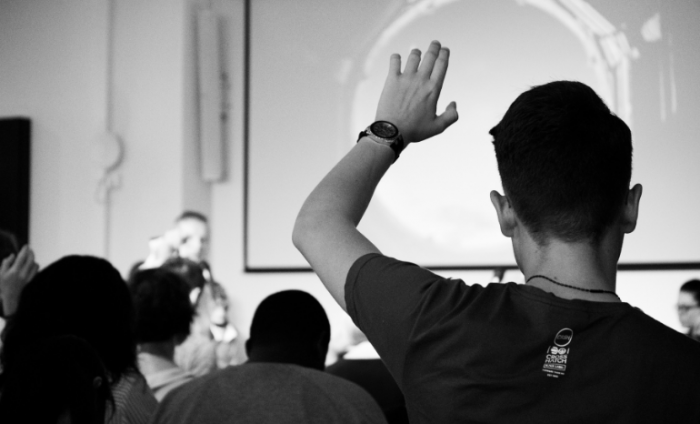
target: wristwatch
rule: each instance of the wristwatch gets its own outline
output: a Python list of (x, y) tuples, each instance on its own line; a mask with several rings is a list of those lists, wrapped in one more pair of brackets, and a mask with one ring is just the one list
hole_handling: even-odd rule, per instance
[(401, 152), (405, 146), (403, 138), (398, 129), (394, 124), (386, 121), (376, 121), (369, 126), (359, 134), (358, 141), (364, 137), (368, 137), (376, 143), (390, 147), (394, 151), (395, 155), (394, 163), (397, 160)]

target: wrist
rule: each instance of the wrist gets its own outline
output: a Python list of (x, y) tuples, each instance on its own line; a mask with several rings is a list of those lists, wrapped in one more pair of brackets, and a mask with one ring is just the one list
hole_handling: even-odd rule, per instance
[(360, 133), (358, 137), (358, 142), (363, 139), (371, 141), (381, 146), (391, 149), (394, 153), (394, 162), (398, 159), (406, 144), (401, 133), (396, 125), (388, 121), (378, 120), (373, 123)]
[(396, 160), (396, 155), (393, 149), (387, 145), (378, 143), (368, 136), (363, 136), (358, 139), (357, 144), (359, 146), (370, 151), (372, 155), (382, 158), (387, 158), (392, 165)]

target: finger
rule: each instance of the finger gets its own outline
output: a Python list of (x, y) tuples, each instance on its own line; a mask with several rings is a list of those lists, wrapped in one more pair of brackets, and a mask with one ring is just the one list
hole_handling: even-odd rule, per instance
[(441, 50), (441, 44), (437, 41), (432, 41), (420, 65), (419, 73), (426, 75), (429, 79), (436, 61)]
[(407, 59), (405, 68), (403, 73), (414, 73), (417, 71), (421, 58), (421, 51), (418, 49), (413, 49), (409, 55), (408, 59)]
[(431, 74), (431, 80), (435, 80), (439, 87), (442, 87), (447, 70), (449, 62), (450, 50), (444, 47), (440, 49), (440, 50)]
[(15, 259), (15, 254), (11, 254), (5, 258), (0, 265), (0, 273), (6, 273), (13, 263)]
[(35, 277), (38, 272), (40, 268), (38, 264), (34, 262), (32, 265), (32, 266), (28, 273), (26, 280), (27, 282), (31, 281)]
[(30, 255), (33, 257), (33, 254), (31, 254), (31, 250), (29, 249), (28, 245), (24, 245), (18, 254), (16, 260), (13, 265), (14, 270), (26, 268), (27, 262)]
[(390, 59), (389, 72), (389, 76), (397, 76), (401, 74), (401, 57), (399, 54), (395, 53), (391, 55)]
[(26, 259), (19, 270), (22, 275), (26, 278), (29, 274), (31, 270), (35, 265), (35, 259), (33, 251), (30, 249), (28, 249), (28, 253)]
[(456, 108), (456, 104), (453, 100), (447, 107), (445, 111), (441, 115), (436, 118), (436, 123), (438, 127), (440, 133), (456, 122), (458, 119), (458, 113)]

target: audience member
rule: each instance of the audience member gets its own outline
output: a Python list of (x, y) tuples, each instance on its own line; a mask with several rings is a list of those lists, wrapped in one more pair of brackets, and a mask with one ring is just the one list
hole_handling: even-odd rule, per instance
[(330, 325), (324, 309), (313, 296), (301, 291), (290, 290), (269, 295), (258, 307), (254, 315), (246, 347), (249, 358), (248, 362), (193, 380), (167, 395), (156, 412), (154, 423), (303, 423), (381, 423), (385, 421), (378, 406), (366, 392), (354, 384), (323, 372), (324, 363), (330, 335)]
[[(161, 236), (152, 238), (149, 242), (149, 255), (145, 261), (139, 262), (133, 266), (129, 274), (130, 278), (136, 271), (160, 267), (171, 261), (167, 266), (176, 271), (180, 268), (188, 268), (186, 278), (197, 280), (195, 284), (201, 284), (191, 295), (198, 298), (197, 316), (190, 335), (187, 340), (176, 348), (175, 361), (181, 368), (198, 376), (238, 363), (238, 332), (228, 319), (229, 299), (222, 285), (214, 280), (207, 260), (209, 236), (208, 218), (200, 212), (192, 211), (185, 211), (176, 219), (174, 227)], [(192, 262), (202, 275), (204, 279), (190, 275), (193, 269)], [(182, 261), (190, 262), (184, 266)]]
[(26, 346), (18, 357), (17, 361), (4, 377), (4, 383), (0, 400), (0, 420), (3, 424), (22, 423), (43, 424), (68, 422), (74, 424), (100, 424), (105, 422), (105, 415), (108, 405), (113, 408), (114, 404), (105, 369), (97, 353), (89, 343), (75, 336), (65, 335), (40, 339)]
[(139, 345), (138, 364), (140, 369), (157, 400), (161, 400), (171, 390), (191, 380), (194, 376), (178, 367), (174, 361), (175, 348), (185, 340), (189, 334), (194, 312), (190, 299), (190, 286), (178, 275), (165, 269), (143, 270), (135, 274), (129, 283), (134, 305), (136, 341)]
[(190, 334), (184, 342), (175, 348), (175, 361), (179, 367), (197, 376), (201, 376), (211, 372), (237, 363), (237, 331), (228, 321), (228, 299), (222, 286), (216, 282), (205, 278), (201, 265), (189, 259), (174, 257), (165, 262), (162, 267), (178, 274), (186, 280), (190, 288), (190, 298), (195, 308), (196, 314), (191, 326)]
[(680, 322), (683, 327), (688, 329), (687, 336), (696, 341), (700, 341), (700, 280), (694, 279), (684, 283), (681, 287), (679, 292), (677, 309)]
[(403, 394), (377, 353), (364, 334), (355, 326), (352, 331), (353, 343), (338, 361), (326, 368), (327, 372), (355, 383), (364, 389), (376, 400), (383, 412), (389, 424), (408, 424), (408, 418)]
[(38, 342), (57, 336), (75, 336), (85, 340), (95, 350), (104, 366), (114, 401), (114, 407), (108, 407), (106, 415), (108, 423), (146, 423), (157, 406), (157, 402), (137, 368), (136, 359), (136, 345), (133, 329), (133, 308), (129, 292), (118, 271), (107, 261), (96, 257), (72, 255), (62, 258), (40, 271), (32, 281), (23, 288), (16, 304), (6, 303), (10, 311), (15, 310), (9, 319), (3, 335), (3, 348), (0, 357), (4, 370), (9, 373), (21, 363), (26, 351)]
[(361, 133), (357, 144), (327, 175), (308, 197), (297, 218), (292, 239), (336, 300), (346, 310), (379, 353), (405, 395), (411, 423), (504, 422), (631, 423), (700, 422), (700, 346), (619, 299), (615, 292), (616, 270), (625, 234), (635, 229), (642, 186), (630, 186), (632, 151), (630, 130), (589, 87), (577, 82), (559, 81), (532, 88), (519, 96), (491, 132), (504, 193), (490, 192), (502, 233), (511, 239), (516, 262), (526, 278), (526, 284), (467, 285), (462, 280), (446, 279), (418, 266), (382, 255), (356, 228), (370, 202), (377, 184), (405, 146), (437, 135), (457, 121), (456, 103), (450, 103), (441, 115), (435, 110), (449, 62), (449, 50), (434, 41), (423, 58), (417, 48), (410, 53), (402, 72), (400, 56), (393, 54), (374, 123)]

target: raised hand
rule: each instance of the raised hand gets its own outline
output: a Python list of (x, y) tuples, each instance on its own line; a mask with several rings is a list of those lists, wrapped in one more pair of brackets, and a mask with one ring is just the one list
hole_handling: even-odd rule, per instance
[(4, 259), (0, 265), (0, 297), (2, 300), (3, 308), (5, 316), (9, 316), (15, 312), (21, 293), (24, 288), (34, 277), (38, 271), (39, 267), (35, 260), (33, 251), (29, 247), (25, 245), (17, 255), (12, 254)]
[(397, 126), (407, 144), (413, 142), (418, 142), (441, 133), (458, 119), (455, 101), (451, 102), (440, 116), (436, 115), (437, 103), (442, 87), (448, 66), (450, 53), (447, 48), (443, 48), (439, 42), (433, 41), (421, 61), (421, 51), (417, 49), (412, 50), (406, 62), (405, 69), (401, 73), (401, 57), (397, 54), (393, 54), (390, 59), (390, 69), (380, 99), (376, 115), (376, 120), (382, 120), (390, 122)]

